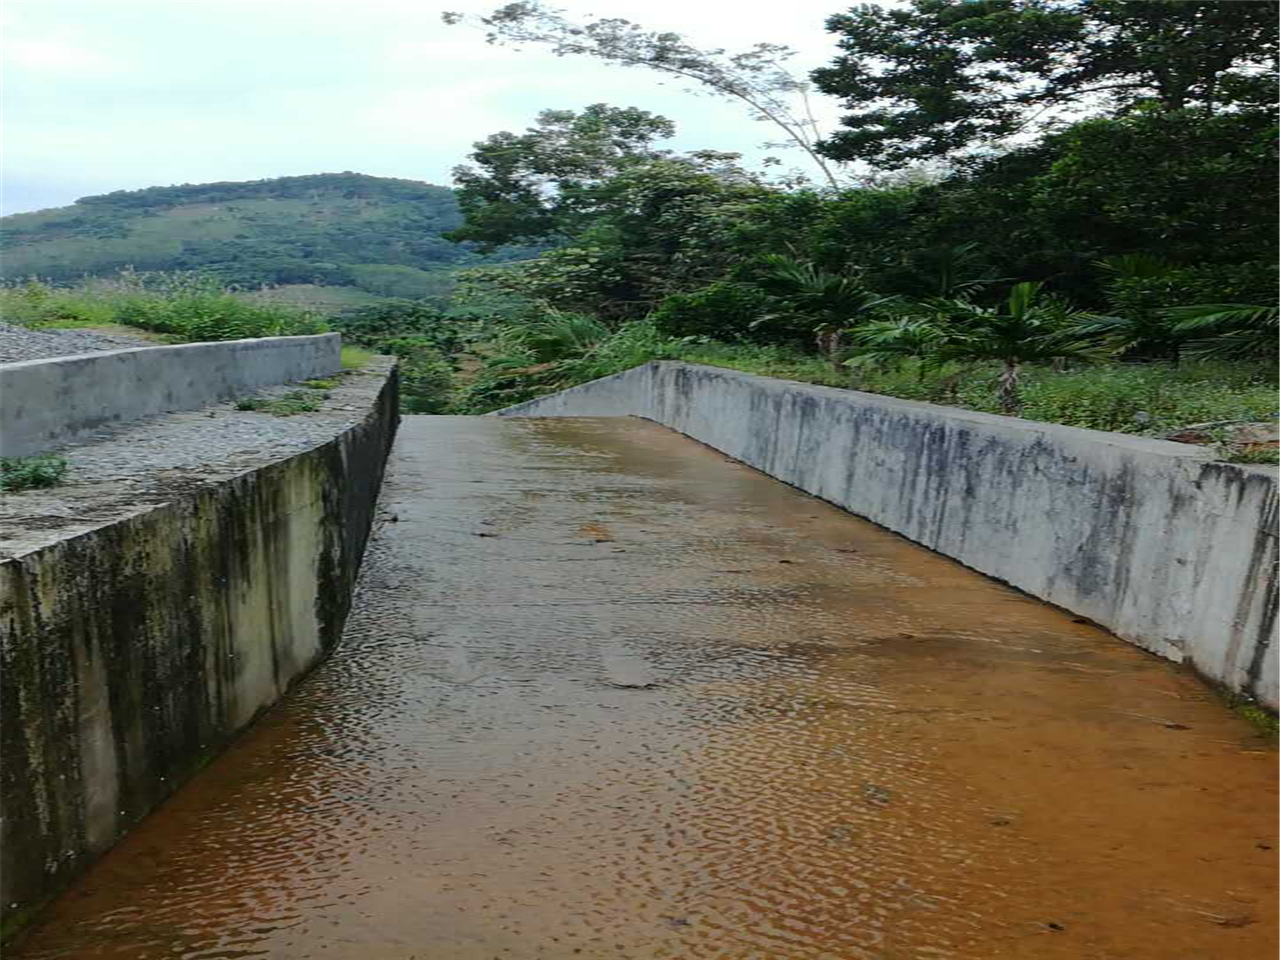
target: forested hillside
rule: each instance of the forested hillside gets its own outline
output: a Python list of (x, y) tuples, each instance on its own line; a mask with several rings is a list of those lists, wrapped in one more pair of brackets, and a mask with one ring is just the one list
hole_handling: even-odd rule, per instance
[(9, 216), (0, 220), (5, 251), (4, 276), (10, 279), (34, 276), (59, 281), (114, 274), (127, 266), (140, 271), (199, 271), (240, 286), (315, 284), (356, 288), (377, 296), (418, 297), (438, 295), (447, 287), (449, 268), (496, 259), (477, 255), (470, 246), (449, 242), (440, 235), (462, 224), (454, 190), (417, 181), (383, 178), (347, 172), (251, 181), (159, 187), (84, 197), (71, 206)]

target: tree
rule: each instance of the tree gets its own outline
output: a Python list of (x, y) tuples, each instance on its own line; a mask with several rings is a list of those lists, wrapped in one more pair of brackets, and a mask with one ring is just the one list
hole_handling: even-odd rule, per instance
[(475, 144), (471, 157), (476, 166), (461, 165), (454, 170), (458, 199), (466, 224), (444, 236), (455, 241), (477, 241), (486, 252), (499, 244), (521, 241), (538, 241), (572, 236), (594, 209), (593, 189), (628, 166), (667, 155), (653, 147), (653, 141), (673, 136), (675, 127), (668, 119), (634, 107), (618, 108), (596, 103), (579, 112), (549, 109), (539, 114), (535, 125), (519, 135), (503, 131)]
[[(784, 45), (761, 43), (742, 53), (730, 54), (722, 49), (700, 49), (688, 43), (680, 34), (651, 30), (621, 18), (600, 18), (579, 23), (566, 18), (563, 11), (542, 6), (537, 0), (505, 4), (478, 22), (488, 29), (488, 42), (496, 44), (538, 44), (548, 46), (558, 55), (581, 55), (628, 67), (638, 66), (686, 79), (720, 97), (746, 104), (755, 120), (769, 122), (785, 134), (787, 143), (768, 146), (798, 146), (817, 166), (830, 187), (840, 186), (832, 164), (816, 150), (820, 132), (808, 105), (808, 84), (790, 74), (784, 64), (795, 52)], [(466, 15), (446, 12), (442, 17), (449, 25), (468, 21)]]
[(851, 112), (842, 119), (844, 128), (817, 146), (825, 156), (891, 168), (909, 161), (953, 155), (1037, 129), (1074, 112), (1126, 112), (1139, 109), (1169, 112), (1192, 109), (1209, 116), (1219, 110), (1274, 103), (1278, 21), (1276, 4), (1211, 0), (911, 0), (908, 6), (888, 8), (867, 4), (828, 19), (828, 30), (838, 35), (842, 53), (832, 65), (811, 74), (820, 91), (842, 98)]
[[(696, 288), (726, 272), (734, 251), (725, 239), (744, 212), (768, 192), (733, 162), (734, 155), (702, 151), (683, 156), (660, 156), (633, 163), (577, 194), (574, 210), (562, 221), (570, 242), (535, 259), (473, 273), (472, 277), (513, 296), (565, 310), (595, 314), (611, 321), (633, 319), (646, 314), (660, 300), (673, 293)], [(483, 217), (483, 205), (474, 214)]]
[(1271, 111), (1245, 109), (1210, 117), (1190, 110), (1167, 113), (1140, 111), (1115, 119), (1093, 117), (1044, 140), (1046, 167), (1026, 181), (1025, 201), (1028, 217), (1041, 233), (1035, 245), (1047, 249), (1056, 237), (1059, 245), (1091, 260), (1107, 255), (1140, 252), (1168, 256), (1181, 263), (1207, 262), (1226, 263), (1276, 259), (1277, 129)]

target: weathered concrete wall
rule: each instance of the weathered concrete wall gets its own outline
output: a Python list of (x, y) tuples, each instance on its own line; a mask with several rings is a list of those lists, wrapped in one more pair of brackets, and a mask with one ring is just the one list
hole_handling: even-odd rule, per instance
[(112, 424), (168, 412), (197, 409), (214, 402), (248, 394), (260, 387), (330, 375), (341, 369), (339, 334), (267, 338), (130, 349), (0, 365), (0, 456), (18, 456), (41, 452)]
[(769, 379), (717, 368), (662, 361), (500, 411), (503, 416), (640, 416), (657, 421), (776, 477), (1029, 593), (1086, 617), (1145, 649), (1177, 661), (1189, 660), (1202, 675), (1275, 708), (1278, 704), (1276, 643), (1277, 487), (1275, 469), (1218, 463), (1201, 447), (1033, 422), (881, 396)]
[(371, 524), (383, 471), (399, 416), (394, 372), (363, 419), (322, 445), (221, 482), (205, 484), (171, 501), (5, 561), (0, 567), (0, 734), (0, 804), (0, 890), (7, 926), (12, 930), (273, 703), (339, 639)]

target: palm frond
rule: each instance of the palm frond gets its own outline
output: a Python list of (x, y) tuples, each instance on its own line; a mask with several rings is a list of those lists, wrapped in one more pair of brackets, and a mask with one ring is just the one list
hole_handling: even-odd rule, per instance
[(1214, 328), (1275, 330), (1280, 329), (1280, 307), (1270, 306), (1235, 304), (1202, 304), (1168, 308), (1163, 313), (1183, 331), (1196, 332)]
[(1093, 261), (1093, 265), (1101, 272), (1115, 279), (1153, 279), (1163, 276), (1175, 268), (1173, 264), (1161, 257), (1142, 253), (1109, 256)]

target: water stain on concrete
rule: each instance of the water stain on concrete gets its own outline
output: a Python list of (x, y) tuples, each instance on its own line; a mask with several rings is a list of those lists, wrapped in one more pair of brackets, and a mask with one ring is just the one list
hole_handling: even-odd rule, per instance
[(11, 954), (15, 960), (263, 957), (272, 960), (532, 960), (536, 958), (722, 958), (726, 960), (888, 960), (986, 957), (1111, 960), (1219, 960), (1275, 953), (1275, 753), (1192, 677), (1097, 630), (652, 424), (633, 420), (540, 420), (406, 417), (382, 507), (398, 518), (376, 538), (343, 646), (291, 696), (97, 865)]

